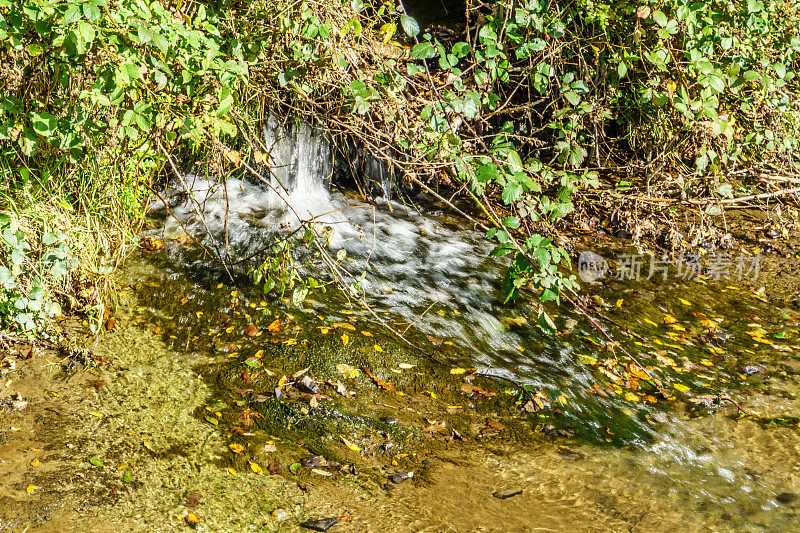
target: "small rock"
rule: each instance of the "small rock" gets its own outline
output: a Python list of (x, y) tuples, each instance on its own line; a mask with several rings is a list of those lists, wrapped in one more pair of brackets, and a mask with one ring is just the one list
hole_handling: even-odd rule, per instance
[(338, 518), (334, 517), (328, 518), (323, 518), (315, 520), (311, 520), (301, 523), (301, 527), (302, 527), (316, 531), (320, 531), (322, 532), (326, 531), (336, 524), (338, 523)]
[(798, 495), (794, 493), (788, 492), (784, 492), (777, 495), (776, 498), (777, 501), (782, 504), (787, 504), (792, 503), (798, 500)]
[(399, 484), (413, 476), (413, 473), (406, 473), (400, 472), (402, 473), (397, 473), (392, 475), (389, 479), (395, 484)]
[(299, 381), (295, 382), (295, 387), (304, 392), (315, 395), (319, 393), (319, 386), (311, 377), (306, 375), (302, 377)]
[(743, 369), (743, 373), (747, 375), (750, 375), (758, 373), (763, 371), (764, 367), (761, 365), (746, 365)]
[(428, 467), (433, 466), (434, 463), (431, 461), (427, 459), (425, 459), (422, 461), (422, 465)]
[(302, 458), (300, 461), (302, 467), (308, 469), (316, 468), (321, 467), (325, 467), (329, 466), (328, 461), (322, 456), (313, 456)]
[(513, 488), (507, 489), (497, 491), (493, 493), (493, 497), (500, 499), (506, 499), (520, 494), (523, 492), (521, 488)]
[(381, 421), (388, 425), (394, 425), (398, 424), (398, 420), (396, 417), (392, 416), (385, 416), (380, 418), (380, 422)]
[(14, 393), (12, 396), (12, 408), (18, 411), (21, 411), (27, 408), (29, 402), (23, 400), (22, 396), (18, 393)]
[(271, 513), (272, 517), (278, 521), (284, 521), (286, 520), (290, 517), (289, 512), (282, 508), (277, 508)]

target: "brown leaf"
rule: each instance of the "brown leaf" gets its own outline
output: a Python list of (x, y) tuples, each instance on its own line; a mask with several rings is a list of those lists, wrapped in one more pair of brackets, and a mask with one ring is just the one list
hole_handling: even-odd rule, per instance
[(635, 377), (646, 381), (651, 379), (648, 373), (643, 370), (639, 365), (629, 362), (627, 365), (627, 370), (631, 375)]
[(391, 383), (384, 380), (381, 380), (375, 377), (366, 366), (362, 366), (361, 368), (368, 377), (374, 382), (376, 386), (385, 390), (394, 392), (396, 389)]
[(255, 325), (249, 324), (250, 325), (246, 326), (244, 330), (244, 334), (251, 337), (259, 335), (260, 331), (259, 330)]
[(275, 319), (272, 323), (271, 322), (267, 328), (268, 331), (272, 333), (276, 333), (280, 331), (281, 331), (282, 327), (281, 323), (279, 319)]
[(197, 507), (200, 503), (201, 499), (201, 494), (194, 492), (190, 492), (192, 493), (187, 494), (185, 504), (188, 507), (193, 508)]
[(432, 421), (428, 421), (430, 424), (421, 430), (428, 433), (440, 432), (446, 430), (446, 422), (444, 421), (438, 422), (434, 420)]
[(487, 427), (497, 431), (501, 431), (505, 429), (504, 425), (498, 422), (497, 422), (490, 418), (487, 418)]

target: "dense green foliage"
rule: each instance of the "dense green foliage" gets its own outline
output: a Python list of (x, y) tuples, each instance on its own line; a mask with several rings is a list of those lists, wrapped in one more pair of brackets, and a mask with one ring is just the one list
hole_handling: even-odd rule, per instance
[[(797, 3), (781, 1), (592, 1), (499, 0), (487, 3), (468, 2), (467, 29), (446, 35), (422, 28), (392, 2), (370, 4), (361, 0), (259, 1), (248, 3), (129, 0), (0, 0), (0, 184), (9, 199), (55, 197), (70, 210), (119, 221), (138, 214), (150, 178), (174, 161), (171, 154), (194, 155), (208, 162), (210, 172), (225, 174), (259, 151), (252, 133), (268, 110), (317, 121), (334, 133), (356, 140), (411, 179), (464, 185), (491, 222), (496, 255), (512, 256), (505, 287), (510, 296), (532, 282), (546, 301), (576, 283), (558, 273), (568, 255), (551, 242), (557, 222), (573, 210), (573, 192), (596, 185), (607, 168), (680, 174), (679, 185), (685, 190), (698, 178), (711, 196), (730, 196), (747, 184), (727, 179), (728, 170), (760, 164), (793, 165), (800, 142), (797, 69), (800, 46)], [(11, 272), (13, 259), (4, 251), (0, 263)]]

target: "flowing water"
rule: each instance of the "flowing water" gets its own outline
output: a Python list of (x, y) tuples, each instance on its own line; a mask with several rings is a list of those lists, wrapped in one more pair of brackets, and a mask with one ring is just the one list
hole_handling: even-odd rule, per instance
[[(171, 206), (154, 205), (153, 216), (159, 222), (150, 236), (164, 239), (165, 248), (131, 262), (126, 275), (138, 297), (142, 321), (163, 334), (165, 345), (176, 354), (205, 353), (211, 357), (196, 369), (213, 391), (205, 404), (215, 425), (252, 427), (260, 443), (280, 442), (275, 457), (296, 461), (298, 445), (342, 464), (362, 462), (374, 481), (387, 470), (422, 456), (436, 457), (433, 467), (419, 467), (415, 489), (398, 488), (391, 498), (378, 486), (332, 484), (321, 489), (327, 499), (347, 509), (353, 519), (349, 530), (391, 530), (438, 531), (692, 530), (789, 531), (797, 529), (800, 488), (797, 336), (799, 316), (743, 288), (720, 281), (644, 280), (638, 282), (609, 279), (590, 288), (594, 305), (621, 327), (609, 326), (612, 337), (649, 370), (643, 377), (621, 353), (617, 361), (603, 336), (581, 315), (552, 308), (559, 334), (543, 332), (531, 294), (507, 305), (498, 289), (504, 265), (489, 256), (491, 248), (478, 232), (436, 210), (435, 204), (418, 198), (423, 208), (381, 196), (368, 203), (329, 189), (335, 166), (328, 143), (306, 126), (288, 128), (272, 123), (265, 129), (265, 145), (272, 147), (272, 174), (265, 180), (242, 176), (221, 183), (188, 174), (189, 199), (176, 188)], [(309, 220), (325, 230), (332, 256), (345, 249), (346, 282), (359, 282), (371, 311), (334, 287), (312, 291), (300, 306), (264, 293), (246, 277), (255, 260), (273, 240)], [(307, 367), (316, 380), (342, 383), (359, 401), (334, 396), (323, 408), (308, 407), (308, 397), (281, 398), (279, 376)], [(375, 315), (446, 364), (436, 363), (388, 337)], [(233, 264), (226, 272), (186, 236), (187, 232)], [(362, 365), (405, 394), (383, 391), (357, 369)], [(493, 489), (516, 486), (524, 492), (506, 501), (489, 497)], [(443, 439), (456, 427), (469, 441), (452, 449)], [(324, 268), (313, 262), (304, 271), (326, 280)], [(608, 255), (628, 248), (613, 242), (597, 250)], [(241, 335), (246, 325), (256, 325), (259, 336)], [(247, 469), (240, 456), (233, 456), (234, 467)], [(381, 419), (389, 414), (400, 419), (399, 426)], [(493, 427), (486, 419), (501, 420), (507, 429)], [(753, 415), (742, 417), (733, 401)], [(446, 433), (436, 428), (442, 419), (448, 423)], [(475, 372), (465, 392), (463, 380)]]

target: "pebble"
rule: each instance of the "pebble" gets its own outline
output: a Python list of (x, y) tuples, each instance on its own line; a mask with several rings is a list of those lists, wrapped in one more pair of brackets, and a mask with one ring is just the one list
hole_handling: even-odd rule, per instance
[(315, 395), (319, 393), (319, 386), (310, 376), (304, 376), (298, 381), (295, 384), (296, 387), (303, 392)]
[(396, 417), (390, 416), (385, 416), (380, 418), (380, 422), (381, 421), (388, 425), (395, 425), (398, 423), (398, 419)]
[(500, 490), (493, 493), (493, 497), (500, 499), (506, 499), (520, 494), (523, 492), (521, 488), (512, 488), (510, 489)]
[(315, 520), (311, 520), (301, 523), (301, 527), (302, 527), (316, 531), (320, 531), (322, 532), (326, 531), (336, 524), (338, 523), (338, 518), (334, 517), (328, 518), (323, 518)]
[(743, 369), (743, 373), (747, 375), (750, 375), (758, 373), (763, 371), (764, 367), (760, 365), (746, 365)]
[(788, 492), (784, 492), (777, 495), (776, 498), (777, 501), (782, 504), (787, 504), (792, 503), (798, 500), (798, 495), (794, 493)]
[(276, 508), (272, 513), (272, 517), (276, 519), (278, 521), (283, 521), (287, 520), (290, 516), (288, 512), (283, 508)]
[(305, 457), (300, 460), (301, 465), (303, 468), (310, 469), (320, 467), (325, 467), (329, 466), (328, 461), (322, 456), (313, 456), (311, 457)]
[(408, 479), (409, 477), (407, 474), (403, 473), (397, 473), (392, 475), (389, 479), (395, 484), (399, 484)]

